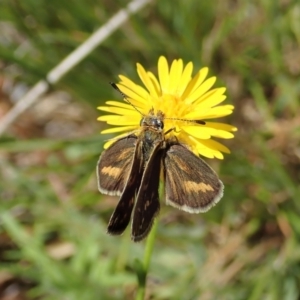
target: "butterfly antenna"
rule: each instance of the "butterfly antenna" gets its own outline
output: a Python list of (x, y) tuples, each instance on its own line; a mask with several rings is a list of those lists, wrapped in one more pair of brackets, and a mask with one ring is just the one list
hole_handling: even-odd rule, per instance
[(207, 124), (206, 123), (206, 122), (202, 120), (192, 120), (177, 118), (166, 118), (164, 119), (179, 121), (193, 123), (203, 125)]
[(111, 86), (116, 90), (123, 96), (124, 100), (125, 101), (133, 107), (137, 112), (143, 116), (145, 115), (141, 113), (142, 112), (138, 110), (136, 106), (135, 106), (128, 100), (128, 96), (125, 95), (118, 87), (115, 83), (111, 82), (110, 81)]

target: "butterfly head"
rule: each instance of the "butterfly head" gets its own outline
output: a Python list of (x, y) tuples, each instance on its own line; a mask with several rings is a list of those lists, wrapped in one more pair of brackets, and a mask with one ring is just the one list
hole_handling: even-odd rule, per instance
[(154, 109), (149, 110), (149, 114), (144, 116), (143, 117), (140, 122), (140, 126), (143, 128), (148, 128), (155, 131), (162, 132), (164, 127), (164, 121), (163, 123), (164, 115), (161, 111), (156, 112), (158, 113), (156, 114), (154, 113)]

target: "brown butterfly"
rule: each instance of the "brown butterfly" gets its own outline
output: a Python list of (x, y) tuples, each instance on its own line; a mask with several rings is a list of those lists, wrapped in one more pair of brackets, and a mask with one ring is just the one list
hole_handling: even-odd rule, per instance
[[(140, 241), (147, 236), (160, 209), (159, 196), (158, 192), (161, 170), (163, 175), (164, 182), (166, 203), (184, 211), (191, 213), (205, 212), (217, 203), (223, 196), (223, 185), (216, 174), (208, 165), (174, 137), (170, 138), (164, 138), (172, 129), (164, 133), (164, 114), (160, 110), (156, 114), (152, 108), (148, 114), (142, 117), (140, 124), (141, 130), (139, 135), (131, 134), (116, 141), (106, 150), (101, 155), (97, 165), (98, 187), (101, 193), (111, 195), (119, 195), (120, 199), (110, 219), (107, 230), (109, 234), (116, 235), (122, 234), (128, 225), (133, 211), (132, 230), (131, 237), (134, 242)], [(206, 124), (202, 121), (191, 121), (200, 124)], [(111, 84), (117, 89), (116, 84)]]

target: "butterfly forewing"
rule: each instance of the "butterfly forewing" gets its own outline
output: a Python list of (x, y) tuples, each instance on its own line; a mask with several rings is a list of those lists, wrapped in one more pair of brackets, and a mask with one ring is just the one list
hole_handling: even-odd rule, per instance
[(152, 152), (146, 165), (140, 186), (136, 199), (136, 204), (134, 210), (132, 225), (132, 240), (136, 242), (141, 240), (147, 236), (153, 224), (154, 219), (159, 212), (160, 208), (159, 199), (159, 195), (158, 191), (160, 174), (162, 151), (160, 142), (154, 148)]
[(183, 145), (178, 143), (170, 143), (167, 147), (165, 157), (163, 161), (164, 167), (165, 188), (166, 200), (167, 203), (175, 207), (188, 212), (193, 213), (205, 212), (218, 202), (221, 198), (223, 194), (223, 184), (218, 178), (215, 172), (201, 159)]
[(111, 195), (121, 195), (124, 189), (128, 179), (132, 166), (137, 141), (137, 137), (135, 135), (131, 135), (118, 140), (114, 143), (106, 150), (102, 154), (99, 159), (97, 167), (98, 185), (100, 192)]

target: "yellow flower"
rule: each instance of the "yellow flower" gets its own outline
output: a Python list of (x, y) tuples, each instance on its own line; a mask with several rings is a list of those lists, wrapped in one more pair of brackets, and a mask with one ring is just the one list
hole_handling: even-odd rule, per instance
[[(166, 139), (170, 136), (175, 135), (180, 142), (188, 146), (195, 153), (210, 158), (215, 157), (219, 159), (223, 159), (222, 152), (230, 153), (229, 149), (220, 143), (211, 139), (213, 137), (227, 139), (234, 138), (232, 132), (237, 131), (236, 127), (227, 124), (207, 121), (208, 120), (226, 116), (231, 114), (234, 108), (233, 105), (218, 105), (226, 99), (224, 87), (211, 89), (216, 80), (216, 77), (207, 78), (208, 68), (203, 68), (192, 78), (193, 64), (191, 61), (184, 67), (182, 59), (174, 60), (169, 68), (168, 62), (165, 57), (161, 56), (158, 61), (158, 78), (151, 72), (147, 71), (139, 64), (137, 64), (137, 72), (141, 80), (145, 87), (136, 84), (126, 77), (121, 74), (119, 77), (121, 81), (117, 84), (118, 88), (124, 93), (132, 105), (123, 102), (119, 102), (111, 100), (106, 102), (107, 106), (101, 106), (97, 109), (111, 113), (100, 117), (97, 120), (107, 122), (107, 124), (118, 126), (113, 128), (102, 130), (102, 134), (126, 132), (105, 144), (104, 148), (106, 148), (118, 138), (133, 132), (137, 135), (140, 133), (140, 121), (144, 115), (148, 114), (152, 107), (155, 113), (161, 110), (164, 114), (164, 133), (173, 128), (175, 129), (168, 132)], [(205, 124), (199, 124), (195, 122), (200, 120), (205, 121)]]

